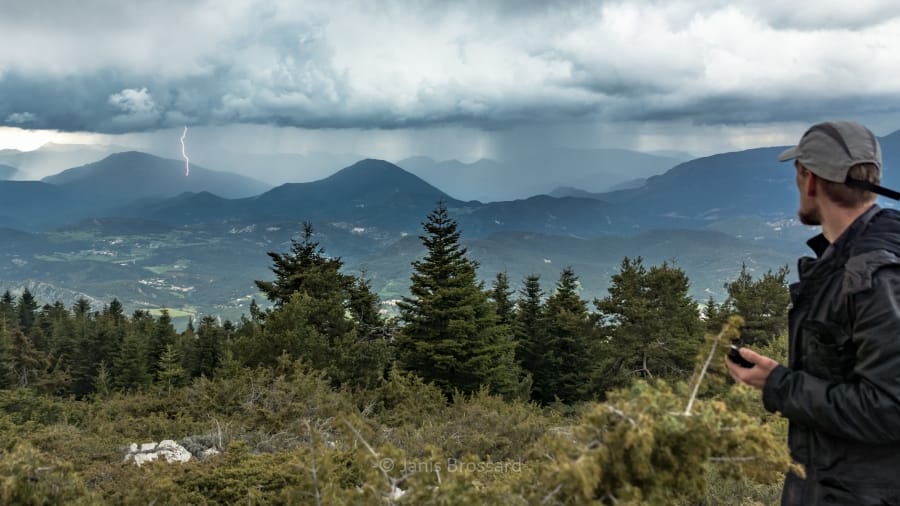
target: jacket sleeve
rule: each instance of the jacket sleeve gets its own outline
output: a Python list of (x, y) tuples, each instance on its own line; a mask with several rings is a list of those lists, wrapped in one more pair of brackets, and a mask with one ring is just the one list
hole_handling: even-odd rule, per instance
[(763, 402), (767, 410), (780, 412), (791, 421), (835, 436), (866, 443), (891, 443), (900, 441), (900, 278), (898, 268), (884, 268), (873, 275), (871, 291), (859, 294), (855, 301), (856, 317), (852, 340), (858, 346), (854, 371), (857, 381), (850, 383), (836, 383), (816, 377), (802, 371), (794, 371), (779, 365), (769, 377), (763, 390)]

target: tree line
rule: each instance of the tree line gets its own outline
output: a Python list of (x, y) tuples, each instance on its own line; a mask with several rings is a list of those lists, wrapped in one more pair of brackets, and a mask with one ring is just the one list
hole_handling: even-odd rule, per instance
[(199, 377), (230, 375), (243, 368), (273, 367), (285, 358), (298, 359), (326, 373), (333, 386), (374, 387), (396, 369), (414, 374), (438, 387), (448, 398), (456, 393), (471, 394), (485, 388), (508, 399), (532, 400), (542, 404), (603, 400), (607, 391), (629, 385), (635, 378), (687, 379), (692, 374), (707, 331), (717, 332), (730, 314), (741, 314), (746, 322), (742, 339), (748, 345), (763, 346), (784, 333), (789, 297), (786, 285), (787, 266), (754, 279), (746, 265), (734, 281), (724, 284), (728, 295), (720, 304), (711, 298), (702, 307), (689, 295), (690, 279), (673, 262), (647, 267), (641, 258), (624, 258), (605, 296), (589, 302), (581, 297), (578, 275), (568, 266), (550, 287), (536, 275), (527, 276), (514, 291), (506, 273), (497, 273), (488, 287), (478, 279), (478, 264), (461, 244), (461, 233), (444, 204), (439, 202), (423, 224), (424, 257), (414, 262), (408, 296), (401, 298), (398, 317), (389, 318), (380, 312), (380, 300), (365, 277), (344, 273), (342, 259), (329, 256), (315, 239), (313, 227), (307, 223), (287, 252), (269, 252), (274, 280), (255, 282), (272, 305), (264, 310), (252, 302), (249, 314), (232, 323), (207, 315), (178, 333), (167, 313), (156, 316), (140, 310), (127, 315), (118, 299), (96, 309), (83, 297), (69, 309), (59, 302), (41, 305), (26, 288), (17, 298), (7, 291), (0, 299), (0, 388), (28, 388), (43, 393), (81, 398), (150, 389), (173, 390)]

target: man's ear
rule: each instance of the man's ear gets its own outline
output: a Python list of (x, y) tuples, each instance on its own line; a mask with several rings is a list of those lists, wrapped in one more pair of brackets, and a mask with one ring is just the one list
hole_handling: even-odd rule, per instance
[(816, 197), (816, 189), (817, 177), (812, 171), (808, 172), (807, 185), (806, 192), (809, 197)]

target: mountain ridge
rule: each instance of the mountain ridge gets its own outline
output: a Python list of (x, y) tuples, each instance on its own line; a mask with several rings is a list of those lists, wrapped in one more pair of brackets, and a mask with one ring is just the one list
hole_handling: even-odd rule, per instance
[(137, 151), (113, 153), (99, 161), (71, 168), (54, 175), (43, 178), (42, 182), (68, 187), (81, 192), (120, 203), (139, 198), (152, 197), (170, 197), (186, 191), (210, 191), (224, 197), (240, 198), (257, 194), (268, 189), (268, 185), (241, 175), (211, 170), (193, 165), (188, 176), (184, 161), (163, 158)]

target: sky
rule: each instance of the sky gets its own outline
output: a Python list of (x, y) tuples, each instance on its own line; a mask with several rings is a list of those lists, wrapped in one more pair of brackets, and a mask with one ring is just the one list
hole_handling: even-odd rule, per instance
[(195, 147), (262, 153), (348, 152), (395, 160), (414, 155), (470, 161), (549, 147), (620, 148), (646, 151), (673, 150), (699, 155), (795, 142), (809, 124), (830, 118), (862, 121), (880, 136), (900, 129), (900, 3), (893, 0), (763, 0), (431, 1), (161, 0), (150, 2), (28, 0), (2, 0), (0, 60), (0, 148), (34, 149), (45, 142), (119, 144), (180, 153), (179, 136), (186, 125)]

